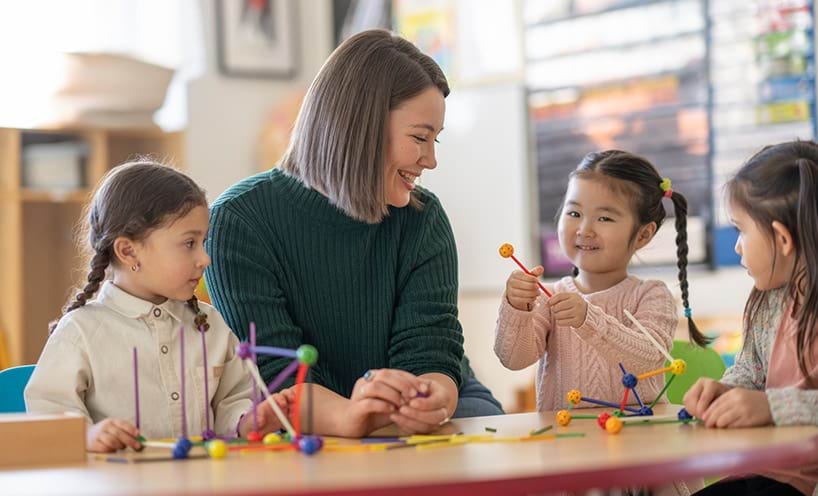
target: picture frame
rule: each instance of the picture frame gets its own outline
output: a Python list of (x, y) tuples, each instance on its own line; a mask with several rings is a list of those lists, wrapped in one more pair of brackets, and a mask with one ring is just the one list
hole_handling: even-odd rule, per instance
[(220, 72), (229, 77), (275, 79), (288, 79), (294, 77), (298, 68), (299, 45), (298, 12), (298, 0), (215, 0), (218, 64)]

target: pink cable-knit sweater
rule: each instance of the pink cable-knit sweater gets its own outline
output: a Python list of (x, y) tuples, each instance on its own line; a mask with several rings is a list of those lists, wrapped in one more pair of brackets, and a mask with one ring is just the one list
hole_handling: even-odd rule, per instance
[[(520, 311), (511, 306), (504, 297), (500, 308), (495, 337), (495, 353), (506, 367), (513, 370), (523, 369), (539, 360), (537, 379), (537, 410), (555, 410), (567, 407), (566, 392), (577, 388), (583, 396), (620, 404), (625, 392), (619, 362), (630, 373), (637, 375), (663, 367), (665, 358), (639, 329), (635, 328), (623, 311), (628, 310), (667, 350), (671, 348), (678, 320), (674, 299), (664, 282), (650, 280), (646, 281), (630, 276), (609, 289), (583, 295), (576, 287), (571, 277), (563, 278), (554, 285), (555, 292), (574, 292), (582, 295), (589, 304), (585, 322), (578, 328), (555, 326), (549, 307), (545, 303), (546, 296), (541, 295), (532, 311)], [(636, 390), (645, 405), (652, 402), (665, 384), (664, 373), (639, 381)], [(628, 403), (637, 403), (631, 394)], [(588, 408), (593, 405), (580, 403)]]

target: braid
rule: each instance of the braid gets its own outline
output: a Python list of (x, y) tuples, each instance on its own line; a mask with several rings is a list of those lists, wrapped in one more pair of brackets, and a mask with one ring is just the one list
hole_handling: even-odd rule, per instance
[(187, 302), (188, 306), (192, 309), (195, 314), (194, 323), (197, 329), (206, 332), (210, 327), (207, 321), (207, 315), (200, 309), (197, 297), (194, 294)]
[(706, 346), (711, 341), (707, 337), (703, 335), (696, 325), (693, 319), (689, 303), (689, 292), (687, 276), (688, 255), (687, 230), (687, 201), (683, 195), (674, 191), (671, 196), (675, 211), (675, 225), (677, 232), (676, 240), (677, 250), (677, 257), (678, 277), (680, 286), (683, 305), (688, 322), (688, 328), (690, 339), (700, 346)]
[[(77, 293), (74, 300), (67, 304), (63, 311), (62, 316), (85, 305), (90, 298), (97, 292), (102, 282), (105, 278), (105, 272), (110, 263), (110, 250), (107, 249), (103, 250), (98, 250), (92, 258), (90, 262), (91, 269), (88, 274), (87, 279), (87, 283), (81, 292)], [(53, 332), (60, 320), (60, 318), (53, 320), (49, 325), (49, 334)]]

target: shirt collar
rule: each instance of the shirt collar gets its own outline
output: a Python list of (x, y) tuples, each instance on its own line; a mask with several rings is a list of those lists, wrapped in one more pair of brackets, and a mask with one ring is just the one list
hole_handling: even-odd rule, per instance
[(185, 322), (192, 312), (187, 310), (187, 303), (169, 299), (162, 304), (156, 305), (149, 301), (139, 298), (128, 293), (115, 285), (112, 281), (109, 280), (104, 283), (97, 299), (99, 303), (117, 312), (126, 317), (135, 319), (147, 316), (151, 313), (154, 308), (159, 308), (166, 312), (178, 322)]

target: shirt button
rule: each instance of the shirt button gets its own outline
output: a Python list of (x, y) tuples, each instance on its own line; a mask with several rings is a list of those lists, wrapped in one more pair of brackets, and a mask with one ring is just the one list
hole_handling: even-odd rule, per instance
[(171, 398), (175, 401), (179, 399), (179, 394), (177, 392), (173, 392), (171, 395)]
[(167, 345), (162, 345), (160, 349), (163, 354), (167, 354), (169, 350)]
[(161, 310), (158, 308), (154, 308), (153, 313), (154, 317), (159, 318), (161, 315)]

